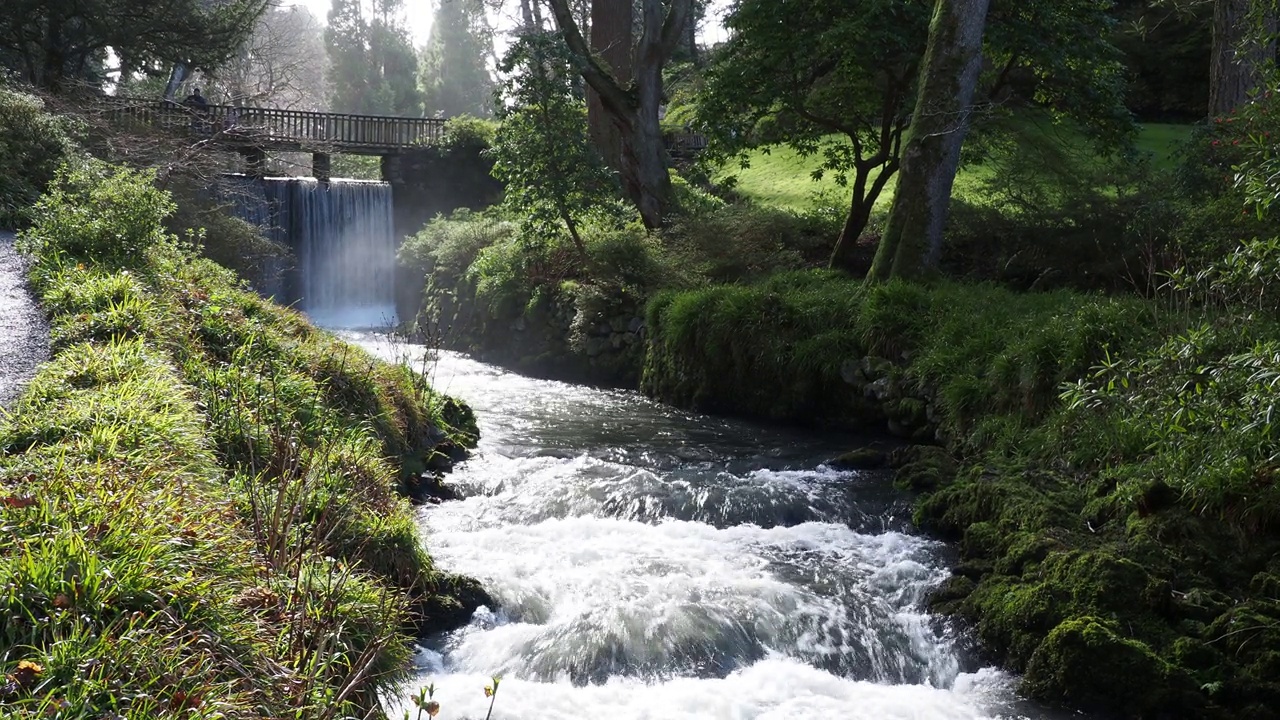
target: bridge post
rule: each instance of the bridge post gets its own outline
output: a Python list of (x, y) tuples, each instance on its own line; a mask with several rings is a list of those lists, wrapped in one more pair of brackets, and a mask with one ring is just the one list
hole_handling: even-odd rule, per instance
[(328, 182), (331, 178), (331, 167), (332, 169), (331, 155), (327, 153), (315, 152), (312, 156), (312, 173), (315, 178), (322, 182)]

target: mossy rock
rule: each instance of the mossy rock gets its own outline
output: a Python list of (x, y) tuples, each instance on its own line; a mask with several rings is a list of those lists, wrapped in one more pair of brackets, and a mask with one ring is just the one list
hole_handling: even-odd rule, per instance
[(1147, 608), (1146, 590), (1151, 578), (1144, 568), (1131, 560), (1106, 551), (1056, 553), (1046, 559), (1041, 566), (1046, 580), (1058, 595), (1076, 607), (1092, 612), (1108, 610), (1119, 615), (1131, 616)]
[(884, 452), (872, 447), (863, 447), (848, 452), (841, 455), (829, 463), (831, 467), (840, 470), (866, 470), (879, 469), (885, 467), (888, 461), (888, 455)]
[(928, 602), (930, 609), (934, 612), (944, 614), (951, 614), (958, 611), (962, 604), (976, 589), (977, 585), (973, 579), (962, 575), (954, 575), (949, 578), (930, 595)]
[(1170, 707), (1176, 694), (1170, 692), (1171, 668), (1144, 643), (1121, 637), (1101, 618), (1086, 616), (1066, 620), (1054, 628), (1031, 656), (1022, 687), (1032, 698), (1089, 709), (1117, 710), (1128, 716), (1146, 717), (1157, 711)]
[(897, 469), (894, 483), (897, 488), (920, 492), (933, 490), (949, 483), (955, 478), (957, 467), (955, 462), (947, 451), (941, 447), (926, 445), (915, 445), (895, 453), (890, 462)]
[(1064, 543), (1056, 539), (1037, 533), (1020, 533), (1009, 541), (1003, 556), (995, 564), (995, 570), (1001, 574), (1018, 576), (1035, 568), (1053, 553), (1058, 553), (1066, 549)]
[(1053, 595), (1043, 584), (1031, 584), (1004, 577), (990, 577), (979, 584), (976, 590), (963, 602), (962, 613), (976, 621), (979, 636), (989, 648), (1005, 655), (1011, 668), (1021, 671), (1046, 634), (1061, 620)]
[[(1224, 659), (1221, 652), (1207, 644), (1195, 638), (1184, 636), (1178, 638), (1171, 646), (1169, 655), (1173, 663), (1190, 670), (1199, 671), (1211, 671), (1221, 668), (1224, 664)], [(1207, 678), (1203, 682), (1210, 682)]]
[(469, 622), (476, 609), (482, 606), (495, 607), (495, 601), (475, 579), (465, 576), (439, 572), (424, 595), (413, 599), (412, 608), (416, 620), (414, 629), (419, 636), (424, 637), (462, 627)]
[(962, 549), (966, 557), (993, 557), (999, 555), (1004, 545), (1004, 535), (993, 522), (979, 522), (971, 525), (965, 530), (961, 544)]
[(1252, 595), (1260, 598), (1280, 601), (1280, 575), (1270, 572), (1259, 572), (1250, 581), (1250, 591)]

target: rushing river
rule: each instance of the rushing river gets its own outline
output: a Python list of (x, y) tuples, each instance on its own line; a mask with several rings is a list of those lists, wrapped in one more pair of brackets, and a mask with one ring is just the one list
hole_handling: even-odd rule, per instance
[[(851, 445), (850, 440), (683, 413), (628, 393), (525, 378), (455, 354), (442, 353), (426, 366), (436, 388), (467, 401), (477, 413), (482, 434), (479, 450), (448, 477), (467, 499), (420, 510), (425, 542), (441, 567), (479, 578), (501, 606), (478, 612), (468, 627), (425, 643), (417, 658), (420, 685), (433, 681), (444, 718), (484, 718), (489, 705), (482, 690), (491, 675), (502, 675), (494, 720), (750, 718), (914, 719), (1049, 718), (1044, 711), (1017, 701), (1012, 677), (975, 665), (952, 630), (922, 609), (927, 592), (947, 577), (947, 547), (909, 532), (909, 499), (895, 492), (883, 474), (835, 471), (822, 464)], [(422, 367), (425, 349), (367, 334), (347, 336), (375, 353)]]

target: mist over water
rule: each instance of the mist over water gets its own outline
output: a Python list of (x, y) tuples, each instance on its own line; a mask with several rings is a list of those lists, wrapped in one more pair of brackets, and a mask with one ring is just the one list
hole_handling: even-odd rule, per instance
[[(424, 539), (440, 567), (478, 577), (501, 605), (477, 611), (469, 627), (424, 641), (417, 658), (418, 684), (435, 683), (444, 718), (483, 718), (489, 707), (482, 691), (490, 675), (503, 675), (494, 718), (590, 718), (824, 718), (911, 719), (1054, 718), (1017, 698), (1012, 677), (974, 663), (951, 628), (922, 609), (927, 592), (948, 577), (948, 548), (910, 532), (910, 499), (893, 490), (886, 475), (836, 471), (822, 464), (849, 447), (849, 439), (681, 413), (633, 394), (523, 378), (448, 352), (428, 366), (435, 387), (470, 402), (481, 422), (481, 448), (448, 477), (467, 499), (420, 510)], [(392, 344), (376, 334), (347, 336), (383, 357), (422, 367), (423, 347)], [(396, 698), (387, 700), (393, 717), (403, 714)]]

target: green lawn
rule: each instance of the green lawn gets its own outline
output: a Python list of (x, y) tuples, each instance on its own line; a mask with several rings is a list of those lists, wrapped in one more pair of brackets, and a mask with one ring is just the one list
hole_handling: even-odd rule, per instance
[[(823, 195), (841, 203), (847, 202), (851, 190), (838, 186), (833, 175), (828, 173), (820, 180), (814, 181), (811, 173), (820, 166), (820, 156), (803, 157), (788, 146), (773, 146), (752, 151), (749, 156), (750, 168), (743, 169), (730, 163), (714, 174), (717, 181), (732, 175), (737, 175), (737, 188), (744, 195), (759, 203), (798, 210), (811, 209)], [(1142, 126), (1136, 144), (1140, 152), (1149, 153), (1155, 167), (1165, 169), (1174, 164), (1176, 151), (1191, 135), (1192, 125), (1148, 124)], [(993, 171), (987, 166), (974, 166), (961, 169), (957, 178), (955, 191), (958, 196), (970, 196), (978, 192), (981, 183)], [(878, 200), (877, 207), (886, 210), (893, 193), (892, 182)]]

